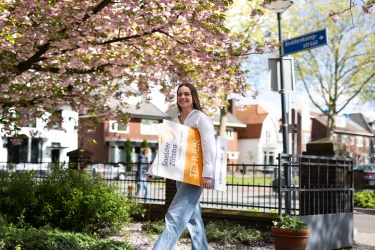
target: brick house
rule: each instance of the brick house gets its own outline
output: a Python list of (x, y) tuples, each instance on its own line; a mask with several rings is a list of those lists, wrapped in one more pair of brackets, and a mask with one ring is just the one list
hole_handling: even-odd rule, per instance
[(246, 127), (238, 129), (238, 143), (240, 150), (239, 163), (252, 164), (277, 164), (276, 158), (278, 154), (282, 152), (282, 139), (279, 130), (280, 125), (277, 120), (273, 117), (264, 109), (260, 105), (256, 104), (257, 105), (251, 105), (243, 110), (233, 109), (232, 111), (235, 117), (243, 123), (246, 124)]
[[(351, 119), (356, 116), (346, 115), (344, 116), (338, 116), (336, 120), (336, 128), (332, 140), (344, 143), (346, 146), (346, 151), (350, 153), (350, 156), (354, 158), (355, 165), (364, 162), (366, 163), (370, 161), (370, 156), (373, 151), (373, 146), (372, 141), (374, 137), (374, 133), (363, 127), (359, 124), (357, 119)], [(295, 110), (292, 108), (292, 124), (296, 124), (295, 120), (298, 116), (297, 125), (297, 132), (292, 141), (292, 149), (291, 153), (296, 154), (301, 154), (305, 149), (306, 143), (318, 140), (326, 137), (327, 120), (327, 116), (318, 112), (310, 112), (310, 131), (301, 131), (301, 110), (297, 110), (297, 116), (295, 116)]]
[[(163, 112), (153, 104), (147, 101), (145, 96), (135, 92), (137, 94), (129, 98), (129, 106), (126, 111), (131, 114), (132, 117), (130, 121), (127, 125), (121, 124), (114, 120), (107, 120), (98, 125), (94, 132), (81, 131), (79, 136), (81, 148), (92, 152), (91, 162), (110, 163), (126, 162), (125, 157), (125, 143), (128, 138), (131, 142), (132, 146), (132, 162), (137, 162), (138, 156), (140, 154), (142, 141), (147, 140), (150, 150), (148, 157), (149, 161), (151, 161), (155, 158), (158, 145), (157, 126), (164, 119), (170, 120), (170, 116)], [(136, 108), (136, 104), (142, 100), (142, 103), (139, 109)], [(90, 143), (88, 139), (95, 139), (97, 143), (96, 144)], [(80, 120), (85, 119), (87, 116), (81, 116)]]
[[(361, 113), (352, 113), (354, 114), (349, 114), (350, 119), (351, 119), (364, 128), (369, 132), (373, 134), (375, 134), (375, 125), (374, 121), (370, 121)], [(374, 158), (374, 148), (375, 144), (374, 143), (375, 137), (373, 137), (369, 139), (370, 143), (369, 152), (369, 161), (367, 162), (374, 163), (375, 163)]]

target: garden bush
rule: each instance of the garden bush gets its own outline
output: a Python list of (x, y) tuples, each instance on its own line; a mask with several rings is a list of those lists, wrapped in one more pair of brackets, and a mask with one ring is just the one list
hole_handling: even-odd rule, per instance
[(0, 249), (11, 249), (34, 250), (69, 250), (67, 249), (76, 250), (133, 250), (133, 247), (129, 244), (125, 242), (106, 239), (100, 239), (91, 237), (88, 235), (81, 233), (66, 232), (58, 229), (53, 229), (49, 227), (44, 227), (39, 229), (31, 228), (17, 228), (11, 225), (4, 225), (0, 225)]
[(0, 175), (0, 213), (6, 214), (7, 219), (14, 223), (18, 222), (20, 217), (27, 215), (26, 221), (28, 220), (33, 212), (33, 208), (35, 208), (38, 201), (35, 194), (37, 182), (34, 178), (35, 172), (22, 172), (18, 173), (14, 172), (2, 172)]
[(259, 243), (272, 243), (272, 236), (270, 232), (262, 232), (253, 228), (249, 228), (225, 220), (223, 221), (209, 222), (206, 226), (206, 235), (208, 242), (218, 242), (223, 244), (227, 244), (229, 243), (233, 244), (256, 245)]
[[(142, 225), (142, 231), (143, 231), (149, 234), (153, 234), (160, 235), (164, 229), (165, 228), (165, 224), (164, 220), (158, 220), (154, 221), (145, 221)], [(185, 228), (183, 232), (180, 237), (183, 238), (190, 238), (188, 230)]]
[[(257, 245), (265, 243), (272, 243), (272, 236), (270, 232), (262, 232), (258, 230), (251, 228), (247, 228), (243, 226), (225, 220), (221, 221), (209, 222), (205, 227), (206, 236), (208, 242), (216, 242), (222, 244), (236, 244), (253, 245)], [(142, 230), (148, 233), (160, 235), (165, 226), (165, 223), (162, 219), (157, 221), (148, 221), (142, 224)], [(190, 237), (189, 236), (188, 230), (185, 229), (181, 237), (184, 238)]]
[(375, 192), (372, 190), (365, 190), (363, 191), (354, 193), (354, 205), (355, 207), (366, 208), (375, 208)]
[(34, 227), (36, 228), (48, 225), (54, 228), (60, 228), (66, 230), (89, 233), (106, 234), (119, 229), (131, 220), (131, 216), (141, 212), (141, 207), (127, 198), (124, 194), (120, 193), (115, 185), (111, 185), (102, 180), (83, 172), (70, 169), (65, 170), (56, 167), (51, 174), (41, 181), (37, 182), (30, 173), (14, 173), (1, 175), (0, 180), (1, 189), (0, 210), (10, 222)]

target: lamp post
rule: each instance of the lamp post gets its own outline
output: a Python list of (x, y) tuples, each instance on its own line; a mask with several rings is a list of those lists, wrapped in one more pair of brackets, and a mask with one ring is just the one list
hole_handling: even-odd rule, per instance
[[(279, 92), (281, 96), (282, 120), (282, 125), (283, 147), (283, 153), (289, 154), (289, 142), (288, 123), (288, 119), (286, 109), (286, 92), (284, 88), (284, 74), (283, 55), (281, 47), (279, 51), (280, 69), (280, 88)], [(277, 0), (263, 7), (269, 10), (276, 14), (277, 14), (278, 26), (278, 33), (280, 45), (282, 42), (282, 32), (281, 25), (282, 13), (287, 10), (291, 5), (292, 7), (293, 2), (288, 0)], [(286, 166), (284, 167), (285, 183), (286, 187), (290, 187), (291, 181), (291, 169)], [(291, 214), (291, 198), (289, 193), (286, 193), (285, 198), (286, 214)], [(278, 177), (281, 178), (281, 176)]]

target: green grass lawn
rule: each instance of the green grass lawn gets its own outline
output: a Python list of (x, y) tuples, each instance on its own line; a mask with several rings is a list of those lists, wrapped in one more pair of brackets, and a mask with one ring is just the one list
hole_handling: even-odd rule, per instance
[(273, 177), (264, 177), (266, 178), (260, 177), (235, 177), (227, 176), (226, 178), (227, 184), (241, 184), (260, 185), (271, 185), (271, 184), (274, 179)]

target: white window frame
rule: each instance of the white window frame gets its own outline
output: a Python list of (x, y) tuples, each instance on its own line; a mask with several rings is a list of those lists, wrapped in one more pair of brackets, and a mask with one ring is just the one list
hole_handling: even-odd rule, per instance
[(354, 137), (350, 137), (350, 145), (354, 145)]
[(130, 132), (129, 127), (129, 125), (126, 125), (126, 130), (118, 130), (118, 122), (113, 120), (110, 120), (109, 125), (109, 132), (124, 133), (128, 133)]
[[(226, 138), (229, 140), (234, 140), (234, 129), (232, 128), (228, 128), (227, 126), (226, 130), (225, 137)], [(216, 134), (218, 135), (219, 133), (219, 127), (215, 126), (214, 129)]]
[[(274, 165), (276, 161), (275, 153), (272, 151), (264, 151), (264, 160), (263, 158), (264, 164), (270, 164)], [(272, 164), (270, 161), (271, 157), (272, 159)]]
[(229, 140), (234, 140), (234, 129), (232, 128), (226, 128), (226, 138)]
[[(141, 121), (140, 132), (141, 134), (152, 135), (157, 135), (158, 133), (158, 127), (159, 121), (157, 120), (146, 119), (142, 119)], [(143, 122), (149, 122), (152, 124), (147, 124), (147, 125)]]
[(363, 147), (363, 137), (359, 136), (357, 136), (356, 139), (356, 146), (361, 147)]
[(337, 134), (333, 134), (333, 138), (332, 136), (333, 141), (337, 141)]
[(370, 138), (366, 138), (364, 139), (365, 141), (365, 146), (368, 147), (370, 146), (369, 139)]
[(348, 136), (346, 135), (342, 135), (341, 142), (346, 145), (348, 145)]

